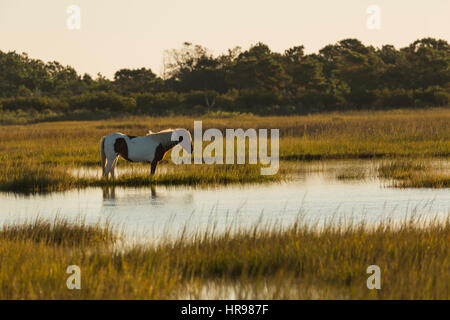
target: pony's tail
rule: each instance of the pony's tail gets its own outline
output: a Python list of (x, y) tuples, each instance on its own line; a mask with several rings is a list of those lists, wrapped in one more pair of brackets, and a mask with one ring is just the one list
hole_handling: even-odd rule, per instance
[(101, 140), (101, 157), (102, 173), (104, 177), (105, 175), (105, 169), (107, 161), (107, 160), (104, 148), (105, 138), (107, 137), (102, 137)]

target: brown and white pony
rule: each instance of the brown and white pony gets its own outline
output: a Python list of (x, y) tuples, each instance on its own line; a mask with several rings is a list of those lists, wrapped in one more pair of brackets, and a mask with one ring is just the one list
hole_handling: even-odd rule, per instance
[(188, 130), (184, 129), (168, 129), (156, 133), (150, 132), (145, 136), (130, 136), (120, 133), (113, 133), (107, 136), (102, 137), (101, 142), (101, 159), (103, 172), (103, 176), (108, 178), (109, 172), (114, 179), (114, 171), (119, 155), (123, 158), (131, 162), (143, 162), (151, 164), (151, 176), (155, 173), (156, 167), (158, 163), (170, 149), (179, 143), (189, 153), (193, 152), (192, 138)]

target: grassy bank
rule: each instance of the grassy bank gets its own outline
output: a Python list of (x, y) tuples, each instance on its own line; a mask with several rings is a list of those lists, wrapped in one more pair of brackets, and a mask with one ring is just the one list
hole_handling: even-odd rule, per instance
[(69, 173), (68, 167), (63, 166), (36, 164), (29, 161), (25, 163), (5, 164), (0, 170), (0, 190), (25, 193), (34, 193), (58, 191), (62, 191), (77, 188), (116, 186), (135, 187), (157, 185), (185, 185), (202, 186), (218, 184), (251, 183), (273, 182), (288, 178), (287, 173), (292, 169), (286, 168), (280, 169), (278, 175), (260, 175), (261, 166), (255, 165), (185, 165), (161, 167), (161, 172), (150, 178), (148, 165), (144, 173), (142, 170), (135, 170), (108, 181), (98, 176), (92, 176), (76, 175)]
[[(450, 222), (422, 221), (416, 218), (396, 226), (391, 223), (382, 223), (372, 228), (362, 225), (345, 226), (339, 225), (329, 225), (323, 228), (307, 227), (300, 222), (285, 230), (275, 227), (269, 229), (257, 226), (252, 230), (245, 230), (215, 234), (212, 227), (209, 232), (182, 236), (174, 242), (162, 242), (157, 245), (134, 245), (120, 250), (114, 245), (119, 239), (111, 227), (104, 228), (100, 225), (71, 224), (59, 219), (52, 222), (40, 221), (4, 227), (0, 230), (0, 299), (70, 299), (74, 298), (109, 299), (226, 298), (296, 299), (300, 298), (355, 299), (450, 299), (450, 257), (448, 249), (448, 239), (450, 235)], [(68, 265), (78, 265), (81, 270), (81, 290), (68, 290), (66, 286), (66, 270)], [(374, 264), (381, 268), (381, 290), (367, 290), (367, 267)]]
[[(186, 117), (134, 118), (97, 121), (76, 121), (4, 126), (0, 126), (0, 189), (19, 191), (43, 191), (64, 190), (76, 187), (104, 185), (102, 179), (89, 179), (82, 177), (73, 177), (68, 172), (73, 168), (100, 166), (99, 143), (101, 137), (110, 133), (119, 131), (131, 135), (145, 135), (149, 128), (155, 131), (168, 128), (182, 127), (193, 130), (194, 120), (203, 120), (203, 130), (216, 127), (224, 132), (226, 128), (280, 128), (280, 159), (284, 162), (288, 160), (319, 160), (326, 159), (440, 157), (447, 158), (450, 154), (450, 108), (423, 110), (408, 110), (320, 114), (308, 116), (272, 117), (262, 117), (243, 115), (220, 118), (201, 117), (197, 119)], [(284, 176), (281, 169), (279, 176), (269, 178), (259, 175), (257, 167), (247, 166), (220, 166), (211, 169), (195, 166), (173, 166), (172, 174), (161, 174), (151, 180), (146, 176), (120, 176), (115, 183), (124, 186), (136, 186), (153, 184), (204, 184), (258, 182), (278, 180)], [(361, 174), (343, 173), (341, 179), (354, 179), (361, 178)], [(119, 166), (137, 166), (121, 160)], [(427, 185), (431, 182), (428, 176), (422, 180), (423, 185)], [(448, 185), (448, 179), (442, 185)]]

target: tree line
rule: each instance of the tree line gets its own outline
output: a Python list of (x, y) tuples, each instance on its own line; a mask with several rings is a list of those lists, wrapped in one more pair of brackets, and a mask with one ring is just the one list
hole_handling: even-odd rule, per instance
[(201, 114), (215, 112), (245, 112), (264, 115), (285, 114), (301, 114), (324, 111), (448, 106), (450, 101), (450, 47), (447, 41), (425, 37), (397, 50), (393, 45), (385, 45), (380, 48), (365, 45), (356, 39), (346, 39), (324, 47), (317, 53), (305, 54), (303, 45), (292, 47), (282, 53), (274, 52), (264, 43), (258, 43), (244, 51), (238, 46), (216, 57), (204, 46), (184, 43), (181, 49), (166, 51), (163, 74), (159, 76), (148, 68), (118, 70), (110, 81), (99, 73), (95, 79), (88, 74), (81, 75), (73, 68), (54, 61), (45, 63), (22, 53), (0, 51), (0, 110), (14, 112), (29, 112), (85, 118), (113, 116), (117, 114), (146, 114), (154, 116), (176, 114)]

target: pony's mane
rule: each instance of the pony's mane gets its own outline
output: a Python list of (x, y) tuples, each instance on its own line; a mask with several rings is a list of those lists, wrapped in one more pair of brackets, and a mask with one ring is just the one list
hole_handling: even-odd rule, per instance
[(148, 131), (147, 135), (156, 134), (168, 132), (174, 131), (176, 129), (168, 128), (170, 129), (165, 129), (158, 132), (153, 132), (152, 130), (148, 130)]

